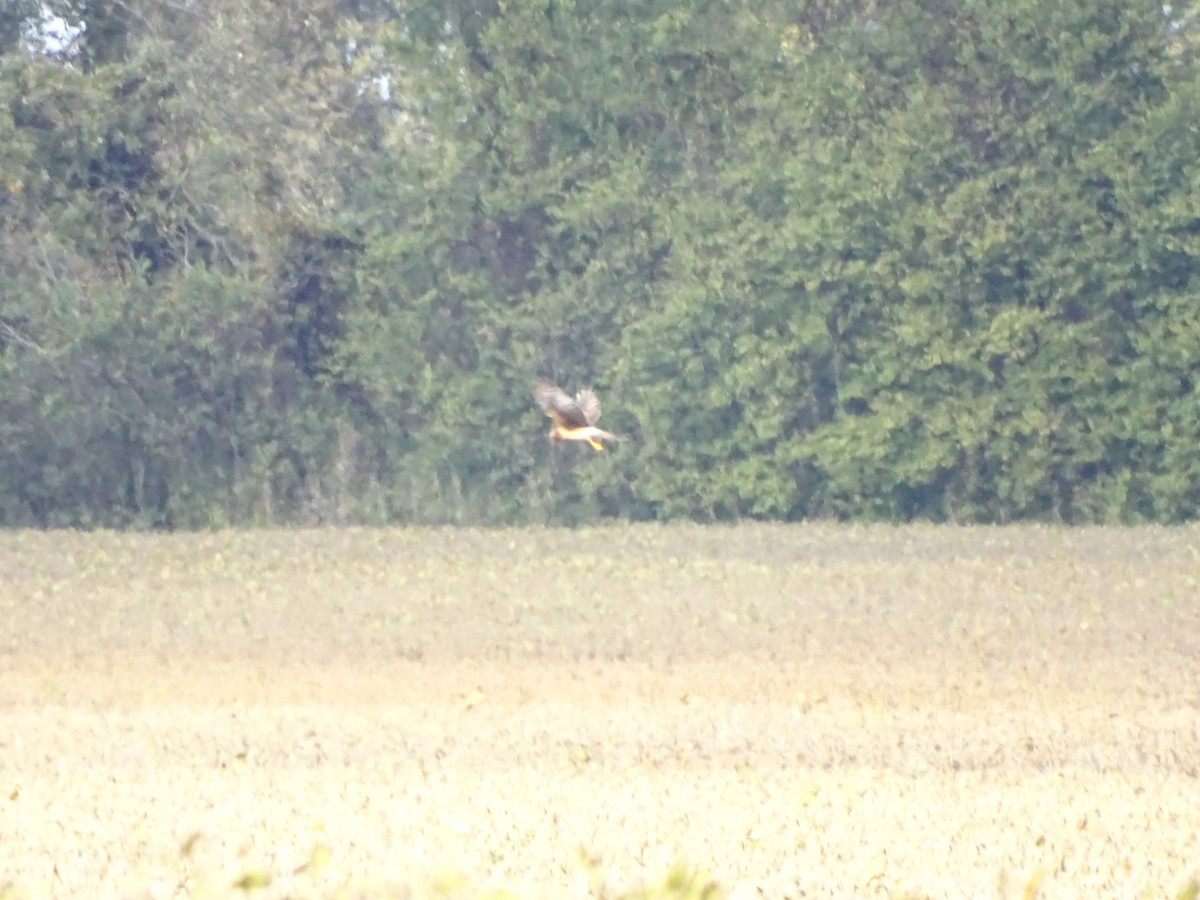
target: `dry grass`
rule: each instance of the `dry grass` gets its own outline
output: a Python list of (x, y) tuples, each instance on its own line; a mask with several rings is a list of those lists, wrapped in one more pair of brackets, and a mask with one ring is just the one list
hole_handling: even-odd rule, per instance
[(704, 897), (714, 881), (730, 896), (1169, 896), (1200, 869), (1200, 529), (977, 529), (746, 525), (609, 528), (576, 531), (340, 530), (164, 535), (13, 533), (0, 535), (0, 885), (33, 896), (219, 896), (251, 889), (266, 896), (399, 895), (482, 896), (479, 886), (511, 887), (525, 896), (615, 896), (662, 877), (678, 859), (706, 866), (708, 876), (679, 868), (647, 896)]

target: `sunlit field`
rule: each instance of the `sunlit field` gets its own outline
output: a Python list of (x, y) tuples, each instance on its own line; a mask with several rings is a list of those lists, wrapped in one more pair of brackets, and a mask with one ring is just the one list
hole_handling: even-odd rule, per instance
[(693, 897), (1193, 897), (1200, 858), (1200, 530), (789, 526), (614, 526), (587, 530), (318, 530), (169, 535), (0, 533), (0, 897), (342, 896)]

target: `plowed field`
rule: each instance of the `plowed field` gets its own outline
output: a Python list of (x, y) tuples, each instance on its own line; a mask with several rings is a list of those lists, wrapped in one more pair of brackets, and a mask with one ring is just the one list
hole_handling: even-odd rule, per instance
[(238, 881), (271, 897), (512, 889), (529, 898), (605, 895), (660, 881), (676, 861), (705, 869), (729, 897), (1022, 897), (1174, 896), (1200, 868), (1200, 529), (912, 528), (748, 525), (603, 528), (592, 530), (319, 530), (155, 536), (58, 533), (0, 533), (0, 892), (35, 897), (226, 896)]

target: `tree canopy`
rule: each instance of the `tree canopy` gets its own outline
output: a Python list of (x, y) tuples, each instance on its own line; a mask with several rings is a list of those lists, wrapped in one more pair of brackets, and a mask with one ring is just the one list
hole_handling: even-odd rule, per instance
[[(603, 517), (700, 520), (837, 518), (956, 521), (1183, 521), (1200, 512), (1200, 94), (1191, 6), (1120, 0), (897, 0), (666, 2), (291, 0), (164, 4), (142, 0), (17, 2), (0, 6), (0, 525), (194, 528), (318, 522), (575, 523)], [(550, 444), (529, 390), (538, 375), (600, 393), (607, 427), (629, 438), (610, 453)]]

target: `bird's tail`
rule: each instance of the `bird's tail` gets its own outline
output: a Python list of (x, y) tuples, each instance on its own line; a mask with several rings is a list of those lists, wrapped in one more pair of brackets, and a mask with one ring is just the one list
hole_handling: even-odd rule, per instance
[(594, 427), (588, 437), (589, 444), (597, 451), (602, 451), (604, 448), (604, 442), (619, 442), (624, 438), (614, 434)]

